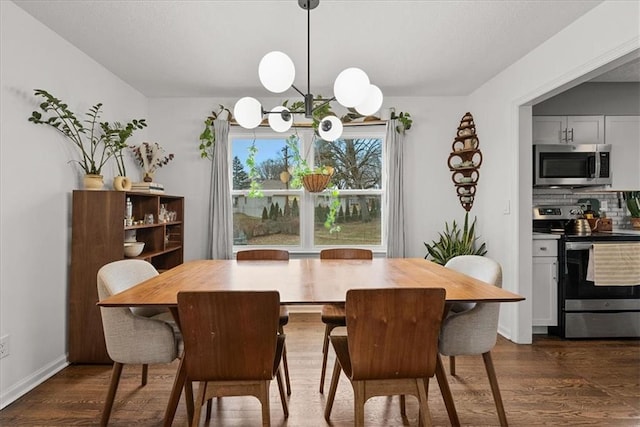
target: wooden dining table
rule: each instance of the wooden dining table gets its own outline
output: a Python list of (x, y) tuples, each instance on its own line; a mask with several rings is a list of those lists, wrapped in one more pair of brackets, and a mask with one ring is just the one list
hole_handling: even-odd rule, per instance
[[(97, 303), (103, 307), (166, 307), (170, 309), (179, 325), (177, 313), (177, 294), (181, 291), (243, 290), (248, 291), (275, 290), (279, 291), (281, 304), (288, 305), (318, 305), (345, 302), (347, 290), (359, 288), (445, 288), (447, 305), (457, 302), (494, 303), (522, 301), (523, 297), (510, 291), (494, 286), (421, 258), (375, 258), (371, 260), (323, 260), (314, 258), (284, 261), (265, 261), (203, 260), (189, 261), (120, 293), (111, 296)], [(184, 356), (180, 363), (165, 416), (164, 425), (171, 426), (185, 381)], [(438, 363), (436, 374), (451, 422), (455, 425), (459, 423), (442, 363)]]

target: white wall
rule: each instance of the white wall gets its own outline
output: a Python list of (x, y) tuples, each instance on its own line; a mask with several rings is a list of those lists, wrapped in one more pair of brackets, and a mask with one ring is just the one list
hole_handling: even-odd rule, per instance
[[(80, 188), (78, 171), (67, 162), (75, 154), (69, 142), (58, 136), (54, 130), (29, 123), (27, 119), (40, 102), (33, 94), (33, 88), (46, 89), (69, 104), (71, 110), (82, 116), (96, 102), (104, 102), (103, 119), (124, 121), (147, 116), (147, 102), (144, 97), (12, 3), (0, 1), (1, 27), (1, 65), (0, 198), (1, 225), (0, 278), (0, 336), (10, 335), (10, 355), (0, 360), (0, 408), (4, 406), (67, 364), (66, 337), (68, 271), (70, 248), (70, 196), (73, 189)], [(113, 174), (110, 167), (104, 172), (109, 183)]]
[[(568, 88), (584, 81), (597, 68), (624, 56), (640, 48), (640, 2), (605, 2), (589, 12), (471, 94), (468, 102), (480, 129), (485, 129), (483, 141), (485, 159), (495, 158), (497, 167), (483, 167), (482, 184), (491, 189), (491, 195), (479, 201), (478, 206), (482, 216), (481, 230), (504, 269), (503, 287), (526, 296), (531, 296), (531, 206), (532, 194), (531, 171), (531, 107), (520, 107), (545, 97), (546, 93)], [(516, 304), (502, 304), (501, 331), (519, 343), (531, 342), (531, 316), (530, 300)]]

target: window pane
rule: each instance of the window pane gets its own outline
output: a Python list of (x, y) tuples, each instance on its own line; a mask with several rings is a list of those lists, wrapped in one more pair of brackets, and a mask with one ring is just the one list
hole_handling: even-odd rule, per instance
[(319, 139), (316, 143), (317, 158), (315, 162), (316, 166), (333, 166), (335, 171), (331, 181), (341, 189), (380, 189), (382, 185), (382, 139), (376, 138), (346, 138), (330, 142)]
[(341, 195), (339, 199), (341, 203), (336, 216), (336, 225), (340, 226), (340, 232), (330, 233), (325, 226), (325, 222), (329, 208), (330, 201), (328, 196), (315, 196), (314, 209), (314, 245), (343, 245), (350, 246), (373, 245), (381, 245), (382, 241), (381, 226), (381, 210), (382, 204), (380, 195)]
[(265, 138), (257, 139), (248, 139), (236, 138), (232, 140), (232, 170), (233, 190), (238, 190), (249, 189), (250, 185), (249, 168), (247, 162), (250, 153), (249, 150), (254, 144), (257, 150), (255, 156), (255, 164), (258, 174), (258, 180), (263, 190), (280, 190), (288, 188), (288, 181), (283, 182), (284, 177), (281, 178), (280, 174), (287, 170), (287, 163), (286, 142), (284, 138), (274, 139), (269, 139)]
[(275, 194), (268, 197), (248, 197), (244, 195), (233, 195), (233, 225), (234, 245), (264, 245), (275, 246), (279, 245), (296, 246), (300, 245), (300, 201), (298, 196), (282, 194)]

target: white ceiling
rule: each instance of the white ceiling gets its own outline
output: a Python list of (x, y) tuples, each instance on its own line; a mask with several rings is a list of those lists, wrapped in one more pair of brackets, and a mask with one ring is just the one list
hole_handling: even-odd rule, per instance
[[(209, 97), (270, 96), (260, 85), (257, 73), (258, 64), (263, 55), (273, 49), (288, 53), (296, 65), (296, 87), (306, 92), (307, 14), (294, 0), (224, 1), (118, 0), (15, 0), (16, 4), (132, 86), (148, 97)], [(342, 69), (353, 66), (362, 68), (387, 96), (466, 95), (535, 48), (601, 2), (588, 0), (490, 0), (442, 1), (378, 0), (323, 0), (311, 13), (311, 92), (317, 95), (331, 96), (333, 80)], [(296, 94), (290, 89), (283, 97)]]

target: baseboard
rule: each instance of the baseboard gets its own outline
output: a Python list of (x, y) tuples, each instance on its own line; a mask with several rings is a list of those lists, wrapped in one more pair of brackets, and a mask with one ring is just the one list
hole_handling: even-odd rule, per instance
[(4, 408), (48, 379), (69, 365), (66, 354), (58, 359), (43, 367), (14, 385), (5, 392), (0, 395), (0, 410)]

